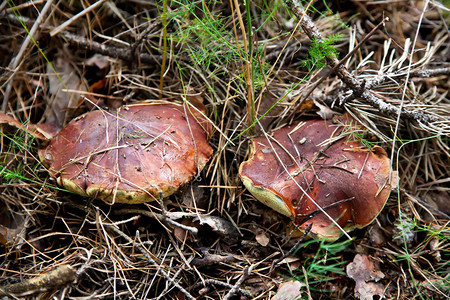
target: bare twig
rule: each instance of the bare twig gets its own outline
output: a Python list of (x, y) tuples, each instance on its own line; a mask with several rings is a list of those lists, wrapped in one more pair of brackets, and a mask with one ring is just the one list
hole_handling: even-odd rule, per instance
[[(379, 75), (372, 79), (365, 81), (365, 89), (370, 89), (381, 85), (390, 80), (392, 81), (398, 78), (403, 78), (407, 76), (407, 72), (404, 70), (397, 70), (399, 71)], [(441, 76), (450, 76), (450, 67), (442, 67), (444, 68), (427, 69), (411, 71), (409, 75), (410, 78), (429, 78)], [(339, 106), (347, 103), (356, 98), (355, 94), (346, 95), (347, 89), (342, 89), (335, 95), (331, 96), (331, 98), (326, 97), (324, 101), (327, 105), (333, 106), (338, 98), (339, 100)]]
[[(90, 50), (94, 52), (113, 57), (122, 59), (126, 61), (129, 61), (135, 57), (131, 49), (127, 49), (118, 47), (110, 46), (94, 41), (88, 39), (71, 33), (63, 31), (60, 34), (69, 44)], [(141, 62), (152, 63), (156, 62), (162, 59), (162, 55), (151, 55), (147, 53), (139, 53), (139, 57)]]
[(72, 17), (62, 24), (55, 28), (50, 32), (50, 36), (54, 36), (61, 32), (61, 31), (74, 22), (85, 15), (99, 6), (105, 2), (107, 0), (99, 0), (82, 11)]
[[(443, 67), (443, 68), (419, 70), (411, 71), (409, 75), (410, 78), (418, 77), (421, 78), (428, 78), (435, 77), (443, 75), (450, 76), (450, 67)], [(392, 73), (384, 74), (380, 75), (366, 82), (366, 88), (369, 89), (373, 87), (378, 86), (391, 79), (400, 77), (400, 78), (408, 76), (406, 71), (400, 70)]]
[[(199, 288), (200, 286), (204, 286), (208, 289), (207, 285), (213, 285), (220, 286), (231, 289), (233, 288), (233, 285), (217, 280), (211, 279), (207, 279), (203, 281), (205, 282), (200, 282), (193, 287), (195, 288)], [(239, 288), (237, 289), (236, 289), (235, 293), (238, 293), (248, 298), (252, 298), (254, 296), (247, 291), (243, 289)]]
[(247, 277), (250, 275), (254, 267), (255, 266), (251, 265), (250, 266), (245, 268), (243, 271), (243, 273), (239, 279), (235, 284), (224, 297), (223, 300), (229, 300), (238, 290)]
[(273, 261), (270, 270), (269, 274), (270, 273), (274, 270), (275, 266), (278, 264), (293, 253), (300, 245), (304, 240), (309, 233), (312, 227), (313, 223), (310, 223), (306, 229), (305, 230), (302, 236), (291, 249), (287, 252), (281, 257), (275, 261)]
[[(173, 220), (186, 217), (197, 217), (197, 214), (183, 213), (169, 213), (165, 212), (162, 214), (157, 213), (140, 209), (128, 208), (124, 208), (126, 209), (121, 209), (113, 212), (116, 215), (131, 214), (144, 215), (155, 219), (159, 221), (168, 223), (172, 225), (180, 228), (184, 230), (189, 231), (194, 235), (198, 235), (198, 229), (191, 226), (187, 226)], [(173, 214), (177, 214), (174, 217)]]

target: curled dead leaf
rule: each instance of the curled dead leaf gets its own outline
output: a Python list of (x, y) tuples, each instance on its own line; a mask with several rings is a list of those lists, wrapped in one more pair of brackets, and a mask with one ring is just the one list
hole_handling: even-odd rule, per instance
[(233, 237), (237, 236), (237, 232), (235, 226), (234, 228), (233, 224), (226, 220), (222, 218), (217, 216), (206, 215), (202, 215), (193, 219), (195, 220), (193, 221), (198, 221), (201, 225), (205, 224), (212, 228), (213, 231), (224, 237)]

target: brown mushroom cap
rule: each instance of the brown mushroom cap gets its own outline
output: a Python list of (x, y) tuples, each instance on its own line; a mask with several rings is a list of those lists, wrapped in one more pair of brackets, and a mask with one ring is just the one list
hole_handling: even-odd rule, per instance
[[(344, 229), (349, 230), (366, 226), (372, 222), (383, 208), (390, 194), (391, 187), (388, 183), (390, 161), (383, 149), (377, 146), (370, 150), (362, 146), (352, 133), (362, 128), (350, 116), (344, 115), (330, 121), (314, 120), (293, 124), (272, 132), (265, 136), (255, 138), (249, 160), (241, 164), (239, 172), (245, 186), (257, 199), (281, 213), (300, 221), (301, 216), (319, 210), (310, 197), (323, 208), (342, 200), (351, 199), (336, 206), (328, 208), (326, 212)], [(311, 236), (315, 237), (336, 240), (342, 233), (326, 215), (322, 212), (300, 226), (303, 230), (312, 222)], [(302, 192), (301, 187), (307, 194)]]
[(211, 124), (194, 108), (173, 103), (153, 104), (147, 103), (122, 107), (115, 112), (101, 111), (89, 112), (71, 121), (50, 143), (45, 149), (39, 151), (39, 156), (48, 167), (51, 175), (56, 178), (59, 184), (69, 190), (84, 196), (99, 198), (109, 202), (128, 203), (139, 203), (151, 201), (158, 197), (160, 190), (165, 198), (174, 193), (179, 187), (187, 182), (204, 167), (214, 150), (207, 143), (212, 130)]

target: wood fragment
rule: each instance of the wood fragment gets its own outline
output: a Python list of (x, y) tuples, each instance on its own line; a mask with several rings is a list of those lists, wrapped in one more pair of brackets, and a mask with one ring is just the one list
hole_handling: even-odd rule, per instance
[(41, 274), (33, 278), (22, 281), (22, 282), (0, 287), (0, 296), (21, 297), (34, 294), (40, 292), (42, 292), (59, 289), (73, 282), (74, 282), (76, 273), (75, 269), (68, 265), (60, 265), (55, 269), (47, 273)]

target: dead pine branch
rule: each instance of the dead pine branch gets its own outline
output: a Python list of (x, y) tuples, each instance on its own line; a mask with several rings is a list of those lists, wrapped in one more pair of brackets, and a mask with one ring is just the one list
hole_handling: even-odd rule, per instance
[[(94, 41), (88, 39), (81, 36), (70, 33), (70, 32), (63, 31), (59, 33), (62, 39), (66, 41), (71, 45), (76, 47), (83, 48), (90, 50), (96, 53), (101, 54), (131, 62), (135, 57), (133, 50), (124, 48), (111, 46), (107, 45)], [(161, 55), (151, 55), (147, 53), (140, 52), (139, 57), (140, 61), (146, 63), (154, 63), (162, 59)]]
[(247, 267), (243, 270), (243, 273), (239, 279), (235, 284), (224, 297), (223, 300), (228, 300), (238, 291), (240, 287), (248, 276), (250, 275), (254, 267), (252, 264), (251, 266)]
[[(441, 68), (431, 69), (417, 70), (411, 71), (409, 75), (410, 78), (428, 78), (440, 76), (450, 76), (450, 67), (445, 67)], [(376, 86), (380, 85), (389, 80), (393, 78), (403, 78), (407, 76), (407, 72), (400, 70), (395, 72), (386, 74), (379, 75), (373, 79), (366, 82), (366, 88), (369, 89)]]
[[(376, 96), (366, 87), (365, 83), (360, 81), (334, 56), (327, 56), (326, 59), (331, 68), (336, 70), (336, 73), (343, 83), (352, 90), (354, 97), (362, 100), (380, 111), (381, 114), (398, 116), (399, 114), (404, 119), (414, 120), (419, 123), (429, 124), (435, 122), (440, 122), (444, 121), (444, 118), (429, 114), (425, 112), (421, 111), (401, 109), (397, 106), (388, 103)], [(296, 0), (287, 0), (286, 3), (289, 8), (293, 13), (299, 19), (300, 25), (310, 40), (314, 41), (318, 44), (324, 44), (324, 40), (322, 35), (314, 23), (307, 14), (300, 2)]]
[(345, 64), (348, 59), (358, 51), (363, 44), (378, 30), (383, 26), (386, 24), (384, 23), (390, 20), (387, 16), (386, 18), (371, 30), (352, 50), (331, 69), (314, 84), (303, 98), (303, 99), (307, 99), (312, 92), (327, 78), (337, 70), (339, 66)]

